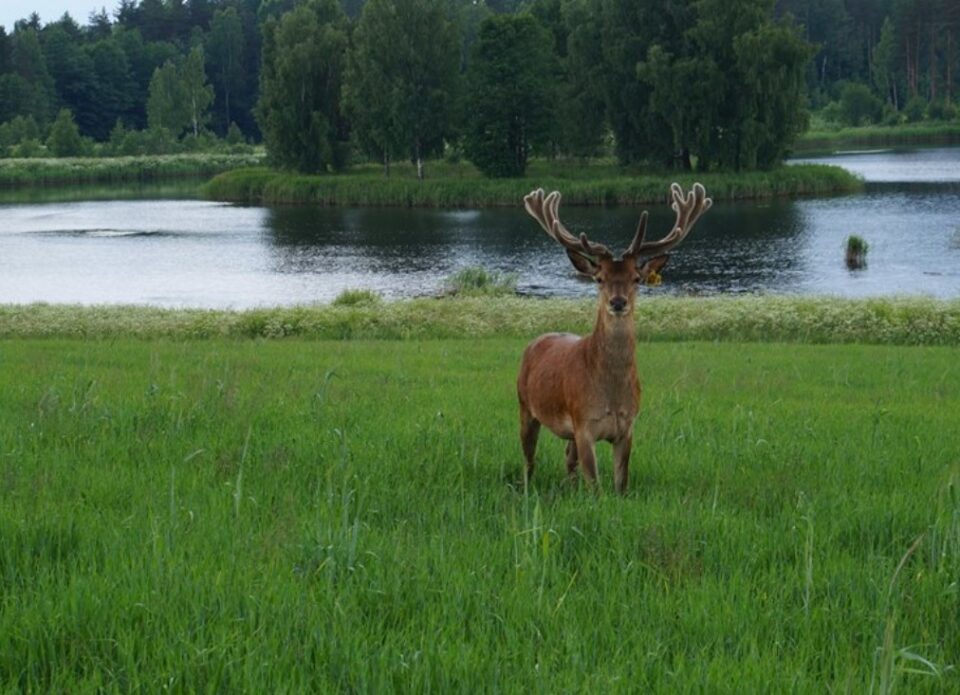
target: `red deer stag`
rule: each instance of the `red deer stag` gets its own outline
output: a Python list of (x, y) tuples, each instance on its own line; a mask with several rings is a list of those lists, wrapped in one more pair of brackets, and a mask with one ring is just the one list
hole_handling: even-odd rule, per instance
[(634, 421), (639, 411), (641, 388), (636, 369), (633, 313), (637, 285), (658, 273), (668, 259), (667, 252), (683, 241), (699, 217), (713, 205), (699, 182), (686, 197), (678, 184), (670, 186), (677, 223), (660, 241), (644, 242), (648, 212), (642, 212), (635, 237), (619, 261), (606, 246), (588, 240), (585, 234), (573, 236), (559, 220), (560, 193), (555, 191), (545, 197), (541, 188), (524, 197), (525, 208), (549, 235), (563, 246), (577, 271), (593, 278), (599, 284), (599, 303), (594, 331), (585, 337), (556, 333), (542, 335), (527, 346), (522, 357), (517, 385), (521, 420), (521, 444), (526, 461), (525, 480), (529, 481), (535, 468), (535, 451), (541, 423), (567, 442), (566, 461), (568, 475), (575, 479), (578, 460), (588, 483), (597, 483), (594, 443), (600, 439), (613, 443), (615, 490), (626, 491)]

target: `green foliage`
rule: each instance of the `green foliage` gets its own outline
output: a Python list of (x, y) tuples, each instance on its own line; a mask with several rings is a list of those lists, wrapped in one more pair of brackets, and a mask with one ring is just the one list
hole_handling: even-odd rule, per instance
[(845, 84), (841, 92), (839, 113), (843, 123), (850, 126), (861, 126), (877, 123), (881, 118), (883, 106), (882, 101), (876, 97), (866, 85), (854, 83)]
[(390, 162), (405, 154), (407, 142), (402, 113), (407, 92), (414, 87), (406, 82), (408, 71), (401, 61), (401, 56), (406, 55), (410, 48), (403, 45), (405, 37), (395, 30), (398, 9), (395, 0), (369, 0), (364, 5), (353, 35), (347, 64), (343, 98), (345, 108), (350, 118), (354, 134), (363, 150), (372, 157), (384, 163), (385, 174), (389, 175)]
[[(172, 678), (182, 691), (275, 692), (463, 692), (485, 687), (516, 692), (705, 692), (870, 691), (873, 680), (905, 692), (956, 692), (957, 584), (960, 562), (956, 413), (960, 407), (956, 348), (697, 343), (639, 344), (645, 408), (636, 425), (630, 493), (611, 495), (609, 446), (597, 446), (603, 489), (598, 495), (565, 481), (562, 442), (543, 432), (533, 486), (522, 491), (513, 381), (529, 332), (514, 339), (322, 342), (307, 340), (5, 340), (0, 383), (0, 441), (13, 443), (0, 459), (3, 503), (0, 507), (0, 689), (19, 693), (162, 689)], [(497, 302), (426, 301), (467, 311)]]
[(868, 250), (868, 244), (863, 238), (856, 235), (850, 235), (847, 240), (847, 248), (850, 252), (859, 254), (864, 253)]
[(244, 144), (245, 140), (242, 132), (239, 128), (236, 123), (231, 122), (226, 134), (225, 141), (227, 144), (236, 145)]
[(231, 127), (237, 128), (235, 121), (236, 99), (243, 89), (244, 78), (245, 42), (243, 32), (243, 22), (235, 6), (214, 11), (206, 46), (206, 54), (217, 103), (215, 109), (220, 126), (219, 133)]
[(886, 146), (943, 144), (948, 145), (960, 143), (960, 124), (950, 124), (926, 122), (911, 124), (898, 122), (893, 126), (878, 126), (809, 131), (798, 142), (798, 150), (801, 145), (804, 150), (818, 150), (826, 148), (834, 148), (840, 145), (865, 146)]
[(56, 119), (52, 125), (46, 143), (49, 152), (56, 157), (75, 157), (83, 155), (86, 148), (72, 113), (67, 109), (61, 109)]
[(155, 70), (150, 81), (149, 96), (147, 103), (148, 122), (150, 129), (156, 131), (162, 129), (169, 131), (176, 137), (185, 130), (189, 122), (189, 113), (182, 82), (176, 65), (173, 60), (169, 60)]
[(561, 4), (562, 19), (567, 32), (565, 44), (566, 52), (562, 57), (564, 78), (560, 86), (561, 96), (558, 106), (560, 114), (560, 138), (561, 150), (577, 157), (590, 157), (606, 152), (606, 141), (609, 130), (604, 89), (604, 62), (598, 17), (592, 12), (589, 0), (567, 0)]
[(11, 152), (11, 158), (18, 158), (29, 159), (46, 157), (48, 153), (45, 146), (39, 139), (30, 138), (21, 141)]
[(112, 37), (93, 44), (88, 50), (92, 59), (94, 75), (93, 103), (88, 106), (92, 116), (85, 131), (82, 123), (81, 130), (84, 134), (97, 140), (103, 140), (109, 137), (108, 127), (126, 115), (137, 105), (135, 95), (137, 87), (134, 83), (130, 62), (119, 41)]
[(845, 258), (846, 265), (851, 269), (860, 269), (866, 267), (866, 255), (870, 245), (861, 237), (857, 235), (850, 235), (847, 239), (846, 243)]
[(927, 105), (927, 101), (919, 95), (915, 95), (908, 101), (903, 110), (909, 123), (916, 123), (924, 119), (926, 115)]
[(156, 69), (150, 83), (150, 94), (147, 105), (149, 127), (153, 130), (164, 129), (170, 132), (176, 139), (188, 128), (194, 137), (198, 136), (209, 115), (208, 111), (213, 99), (213, 90), (206, 82), (203, 51), (198, 45), (181, 61), (168, 60), (162, 67)]
[(367, 306), (378, 305), (382, 304), (383, 299), (376, 291), (368, 289), (348, 289), (343, 291), (331, 302), (332, 306), (345, 307)]
[(890, 17), (886, 17), (882, 25), (880, 37), (873, 52), (871, 67), (872, 79), (874, 85), (885, 100), (891, 103), (895, 102), (896, 94), (896, 85), (895, 78), (897, 59), (897, 41), (894, 24)]
[(511, 296), (516, 294), (517, 274), (513, 273), (502, 273), (498, 271), (491, 272), (481, 267), (475, 266), (469, 266), (461, 269), (446, 279), (444, 285), (447, 293), (459, 296)]
[(783, 162), (789, 154), (795, 140), (809, 123), (805, 103), (804, 67), (813, 53), (811, 46), (803, 40), (797, 27), (788, 23), (763, 23), (757, 29), (740, 34), (735, 40), (736, 63), (742, 84), (737, 91), (742, 117), (731, 130), (739, 140), (739, 151), (734, 161), (736, 168), (768, 169)]
[(307, 173), (341, 169), (346, 165), (348, 127), (342, 113), (341, 88), (347, 48), (347, 19), (336, 0), (308, 0), (277, 20), (269, 18), (264, 26), (263, 59), (257, 117), (269, 155), (279, 166)]
[(782, 161), (794, 138), (806, 127), (804, 68), (812, 51), (797, 27), (786, 21), (774, 22), (768, 0), (703, 0), (697, 3), (676, 3), (661, 7), (651, 2), (629, 2), (625, 0), (578, 0), (590, 3), (601, 20), (593, 42), (570, 43), (571, 57), (602, 44), (603, 75), (610, 121), (615, 134), (618, 158), (625, 163), (646, 161), (690, 170), (695, 160), (699, 169), (723, 168), (736, 170), (771, 167)]
[(214, 94), (213, 89), (207, 82), (205, 70), (205, 61), (203, 49), (198, 45), (191, 50), (181, 65), (179, 71), (179, 76), (183, 84), (183, 92), (187, 107), (188, 121), (193, 137), (197, 138), (200, 134), (201, 129), (209, 119), (209, 109), (213, 101)]
[(373, 170), (334, 176), (304, 176), (263, 168), (230, 171), (214, 178), (205, 187), (205, 194), (211, 199), (249, 203), (295, 204), (454, 207), (502, 206), (516, 207), (534, 183), (549, 190), (563, 189), (565, 203), (575, 205), (635, 204), (662, 202), (672, 180), (688, 188), (695, 180), (702, 182), (715, 200), (767, 198), (857, 191), (862, 189), (862, 181), (842, 168), (820, 165), (787, 166), (763, 172), (675, 174), (667, 175), (634, 174), (577, 160), (562, 166), (555, 162), (532, 162), (528, 178), (486, 179), (468, 165), (448, 165), (434, 178), (418, 182), (415, 170), (398, 168), (389, 181)]
[(531, 15), (502, 15), (489, 18), (482, 24), (468, 72), (468, 121), (465, 144), (466, 155), (485, 175), (496, 177), (523, 177), (529, 156), (541, 145), (548, 143), (555, 134), (558, 66), (552, 51), (552, 38), (545, 28)]
[(448, 18), (444, 3), (439, 0), (370, 0), (364, 7), (356, 30), (348, 67), (344, 99), (356, 127), (361, 146), (389, 166), (389, 162), (403, 152), (419, 165), (425, 157), (443, 153), (444, 140), (454, 132), (453, 120), (460, 60), (456, 29)]
[(957, 107), (951, 102), (945, 99), (939, 99), (930, 103), (927, 110), (927, 117), (932, 120), (945, 121), (956, 120), (958, 113)]
[(8, 120), (17, 115), (33, 117), (41, 126), (48, 124), (55, 98), (53, 81), (47, 68), (46, 61), (36, 30), (31, 27), (14, 33), (10, 46), (10, 63), (11, 71), (0, 76), (0, 122)]
[(40, 129), (36, 122), (32, 116), (17, 116), (7, 122), (0, 124), (0, 156), (6, 156), (8, 149), (27, 140), (38, 140), (40, 135)]
[[(205, 179), (227, 170), (255, 165), (263, 159), (259, 156), (247, 154), (223, 154), (205, 153), (201, 155), (180, 154), (176, 155), (105, 157), (63, 160), (51, 158), (16, 161), (9, 159), (0, 161), (0, 187), (29, 187), (89, 183), (126, 182), (142, 182), (169, 179)], [(27, 140), (14, 150), (14, 157), (39, 156), (47, 157), (49, 153), (35, 140)], [(125, 140), (142, 135), (153, 136), (150, 131), (131, 131), (125, 136)], [(25, 147), (36, 148), (29, 155), (24, 152)]]

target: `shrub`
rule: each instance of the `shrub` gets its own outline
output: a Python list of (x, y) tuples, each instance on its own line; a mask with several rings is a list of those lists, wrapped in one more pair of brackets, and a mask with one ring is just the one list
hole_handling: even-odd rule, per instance
[(134, 130), (125, 133), (120, 147), (119, 154), (126, 156), (170, 154), (179, 152), (181, 149), (176, 139), (169, 130), (162, 128), (152, 128), (147, 130), (140, 131)]
[(481, 267), (465, 267), (445, 280), (446, 293), (464, 296), (499, 296), (512, 295), (516, 293), (517, 275), (513, 273), (489, 272)]
[(225, 142), (229, 145), (245, 144), (245, 139), (242, 132), (235, 122), (231, 121), (225, 137)]
[(911, 98), (904, 107), (903, 112), (909, 123), (917, 122), (923, 120), (927, 107), (927, 101), (918, 95)]
[(339, 294), (332, 302), (332, 306), (372, 306), (382, 303), (382, 298), (376, 291), (368, 289), (346, 289)]
[(84, 154), (85, 145), (71, 111), (65, 108), (60, 110), (58, 115), (50, 130), (46, 143), (50, 154), (56, 157), (76, 157)]
[(898, 111), (892, 106), (888, 104), (884, 105), (882, 120), (883, 125), (888, 126), (893, 126), (900, 125), (906, 122), (906, 116), (902, 113)]
[(953, 103), (945, 99), (940, 99), (930, 103), (927, 110), (927, 115), (929, 119), (947, 121), (957, 118), (957, 108)]
[(831, 127), (836, 128), (843, 124), (843, 116), (840, 103), (837, 101), (832, 101), (822, 108), (811, 121), (811, 129), (823, 129)]
[(12, 150), (11, 156), (15, 158), (35, 158), (47, 156), (47, 151), (45, 146), (37, 139), (32, 138), (23, 141)]
[(861, 269), (866, 267), (866, 254), (870, 245), (862, 238), (856, 235), (850, 235), (847, 239), (846, 246), (845, 259), (847, 267), (852, 270)]
[(843, 87), (840, 99), (840, 114), (844, 123), (853, 126), (868, 125), (880, 121), (883, 109), (883, 102), (865, 85), (857, 83), (849, 83)]
[(20, 144), (28, 140), (39, 140), (40, 134), (40, 130), (33, 116), (17, 116), (9, 121), (0, 125), (0, 149), (4, 150)]

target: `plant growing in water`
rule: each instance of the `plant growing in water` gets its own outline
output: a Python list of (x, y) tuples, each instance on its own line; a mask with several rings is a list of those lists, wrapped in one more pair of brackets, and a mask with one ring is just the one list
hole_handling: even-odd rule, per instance
[(446, 279), (445, 284), (446, 293), (464, 296), (507, 296), (516, 294), (517, 275), (512, 273), (504, 273), (497, 271), (490, 272), (481, 267), (472, 266), (463, 268)]
[(367, 306), (378, 305), (382, 303), (382, 298), (378, 293), (373, 290), (360, 288), (362, 289), (346, 289), (339, 294), (332, 302), (332, 306)]
[(846, 246), (845, 261), (848, 268), (852, 270), (862, 269), (866, 267), (866, 256), (869, 246), (867, 242), (861, 237), (857, 235), (850, 235), (847, 239)]

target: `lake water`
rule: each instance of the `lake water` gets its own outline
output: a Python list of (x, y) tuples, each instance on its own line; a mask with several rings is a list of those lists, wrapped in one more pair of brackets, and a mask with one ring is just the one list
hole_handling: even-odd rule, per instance
[[(176, 307), (240, 308), (328, 301), (347, 288), (371, 288), (392, 299), (440, 292), (444, 279), (465, 265), (518, 274), (519, 291), (530, 294), (572, 296), (593, 294), (592, 286), (576, 279), (562, 250), (520, 208), (484, 210), (335, 209), (308, 207), (250, 207), (183, 199), (0, 203), (0, 303), (56, 302), (149, 304)], [(960, 297), (960, 147), (836, 155), (807, 161), (833, 162), (863, 175), (869, 184), (863, 194), (822, 199), (716, 204), (671, 258), (661, 287), (644, 291), (663, 293), (729, 293), (752, 292), (862, 296), (905, 294)], [(560, 211), (567, 226), (620, 249), (629, 243), (640, 209), (622, 208), (570, 208)], [(857, 233), (869, 242), (868, 268), (852, 273), (843, 263), (844, 240)], [(665, 205), (651, 208), (650, 238), (667, 233), (674, 216)]]

